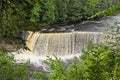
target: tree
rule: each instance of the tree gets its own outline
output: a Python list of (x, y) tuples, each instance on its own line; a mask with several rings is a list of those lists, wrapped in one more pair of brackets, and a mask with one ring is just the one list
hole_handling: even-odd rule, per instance
[(56, 9), (55, 13), (56, 11), (55, 15), (57, 16), (55, 16), (58, 23), (61, 23), (66, 22), (67, 14), (67, 6), (68, 0), (55, 0), (55, 11)]
[[(17, 33), (19, 33), (19, 29), (22, 30), (23, 30), (24, 27), (23, 26), (27, 21), (27, 12), (25, 12), (25, 6), (26, 8), (25, 4), (26, 5), (24, 1), (17, 1), (5, 0), (1, 0), (1, 11), (0, 9), (1, 15), (1, 23), (0, 21), (1, 25), (1, 31), (0, 29), (1, 33), (1, 37), (6, 38), (10, 38), (11, 39), (16, 36)], [(19, 4), (20, 3), (22, 4)]]
[(24, 80), (28, 80), (29, 78), (29, 72), (27, 70), (27, 63), (26, 63), (19, 65), (15, 64), (15, 61), (13, 56), (11, 55), (7, 55), (7, 53), (3, 52), (1, 52), (0, 55), (0, 79), (3, 80), (19, 80), (17, 79)]
[(86, 49), (88, 50), (83, 50), (83, 53), (81, 57), (82, 61), (83, 62), (84, 62), (87, 67), (86, 72), (87, 70), (89, 77), (87, 77), (91, 80), (97, 80), (95, 79), (103, 80), (107, 80), (111, 79), (116, 80), (120, 79), (119, 69), (120, 67), (119, 60), (120, 62), (120, 35), (119, 37), (120, 32), (120, 28), (119, 24), (113, 26), (112, 25), (109, 27), (109, 31), (108, 32), (106, 32), (110, 34), (106, 34), (105, 40), (106, 39), (104, 43), (97, 45), (95, 45), (91, 46), (91, 45)]
[(64, 66), (64, 62), (63, 64), (60, 59), (55, 56), (54, 55), (55, 59), (55, 60), (50, 57), (48, 57), (48, 59), (46, 61), (47, 65), (49, 65), (51, 73), (49, 74), (48, 79), (53, 80), (67, 80), (67, 75), (66, 77), (67, 73), (67, 68), (65, 64)]
[(30, 21), (34, 23), (38, 22), (40, 18), (40, 14), (42, 10), (41, 9), (41, 5), (39, 3), (35, 3), (35, 5), (33, 5), (33, 7), (31, 11), (31, 13), (32, 13), (30, 17)]
[(45, 8), (44, 6), (45, 14), (43, 16), (43, 21), (44, 21), (50, 24), (51, 23), (55, 22), (55, 5), (53, 1), (54, 0), (46, 0), (45, 3)]
[(82, 17), (82, 13), (81, 15), (82, 11), (81, 12), (82, 8), (82, 4), (80, 0), (73, 0), (69, 1), (69, 2), (67, 6), (67, 21), (70, 22), (80, 21)]
[(10, 17), (9, 13), (11, 13), (11, 11), (9, 10), (11, 10), (10, 6), (10, 2), (5, 0), (1, 0), (0, 5), (1, 5), (0, 8), (0, 14), (1, 12), (0, 16), (1, 18), (0, 22), (1, 26), (0, 24), (1, 30), (0, 28), (1, 36), (0, 37), (10, 37), (7, 35), (9, 35), (13, 36), (11, 35), (13, 30), (11, 32), (8, 30), (13, 28), (11, 28), (11, 24), (9, 20), (11, 19), (9, 19)]

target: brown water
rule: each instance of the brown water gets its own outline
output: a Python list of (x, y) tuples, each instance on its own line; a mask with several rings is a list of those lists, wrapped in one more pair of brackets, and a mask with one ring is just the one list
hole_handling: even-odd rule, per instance
[(34, 32), (36, 33), (30, 32), (30, 35), (28, 37), (27, 46), (30, 50), (31, 51), (27, 50), (26, 53), (30, 53), (29, 52), (34, 54), (45, 55), (49, 55), (53, 54), (60, 55), (77, 54), (82, 52), (81, 51), (84, 47), (85, 49), (89, 41), (91, 41), (95, 44), (96, 44), (100, 43), (103, 39), (103, 34), (99, 32), (78, 32), (62, 33), (44, 33)]

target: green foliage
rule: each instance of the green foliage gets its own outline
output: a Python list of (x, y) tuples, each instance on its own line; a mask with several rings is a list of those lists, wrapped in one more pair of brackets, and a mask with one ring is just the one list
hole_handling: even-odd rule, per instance
[(51, 72), (48, 78), (51, 80), (66, 80), (67, 79), (66, 77), (67, 73), (66, 75), (67, 71), (67, 66), (62, 63), (61, 60), (56, 57), (55, 56), (55, 60), (49, 57), (48, 56), (48, 60), (46, 61), (49, 66), (50, 66), (50, 70)]
[(79, 0), (69, 0), (69, 2), (67, 6), (67, 21), (70, 22), (80, 21), (82, 17), (82, 13), (81, 15), (82, 11), (81, 12), (82, 8), (82, 2)]
[[(29, 62), (28, 62), (21, 64), (16, 64), (16, 61), (15, 61), (13, 56), (12, 55), (8, 55), (5, 51), (4, 53), (4, 49), (3, 52), (0, 53), (0, 80), (46, 80), (47, 78), (47, 76), (41, 72), (29, 71), (28, 68)], [(1, 50), (2, 52), (2, 49)]]
[(102, 0), (87, 0), (86, 3), (85, 7), (84, 5), (83, 8), (84, 12), (82, 13), (86, 16), (83, 17), (86, 18), (94, 14), (95, 12), (96, 14), (96, 7), (100, 2)]
[(113, 76), (115, 80), (116, 80), (120, 79), (119, 69), (120, 65), (119, 63), (120, 59), (120, 24), (119, 26), (120, 23), (119, 22), (115, 22), (115, 23), (114, 27), (112, 24), (110, 27), (111, 32), (108, 33), (112, 35), (112, 36), (107, 37), (108, 45), (113, 48), (112, 49), (113, 56), (112, 56), (114, 59), (113, 58), (114, 62)]
[(66, 21), (67, 13), (67, 6), (68, 0), (55, 0), (54, 4), (55, 2), (55, 13), (56, 19), (58, 23), (62, 23)]
[(31, 74), (29, 78), (31, 80), (49, 80), (47, 78), (47, 74), (39, 72), (31, 72)]
[(72, 64), (68, 65), (65, 63), (61, 61), (63, 60), (56, 58), (58, 57), (54, 56), (55, 59), (48, 57), (47, 61), (45, 62), (49, 65), (50, 69), (50, 73), (51, 72), (48, 76), (48, 79), (51, 80), (87, 80), (88, 75), (87, 74), (86, 69), (87, 67), (83, 65), (85, 64), (80, 62), (80, 60), (79, 62), (75, 56), (73, 63), (72, 61)]
[(43, 17), (43, 21), (48, 22), (46, 23), (51, 23), (55, 22), (55, 5), (53, 1), (54, 0), (47, 0), (45, 3), (45, 7), (44, 7), (46, 11), (45, 12), (44, 16)]
[(116, 5), (104, 10), (96, 13), (87, 19), (98, 17), (105, 16), (110, 16), (116, 14), (120, 12), (120, 6), (119, 8), (120, 4), (119, 4), (117, 5)]
[[(56, 58), (55, 59), (49, 58), (48, 61), (50, 68), (51, 73), (50, 74), (48, 79), (53, 80), (98, 80), (96, 79), (101, 80), (108, 80), (112, 79), (117, 80), (119, 79), (119, 63), (117, 61), (119, 61), (119, 56), (117, 55), (115, 55), (114, 51), (113, 53), (114, 49), (112, 47), (101, 44), (97, 45), (89, 44), (93, 46), (86, 50), (83, 50), (82, 56), (81, 57), (81, 61), (77, 60), (77, 58), (75, 58), (71, 65), (65, 66), (68, 64), (62, 63), (62, 61), (60, 59)], [(117, 57), (117, 60), (116, 59)]]
[[(1, 5), (0, 10), (0, 15), (1, 19), (0, 20), (0, 25), (1, 29), (0, 30), (1, 34), (0, 37), (9, 37), (9, 38), (11, 37), (7, 35), (9, 35), (13, 36), (15, 34), (12, 32), (15, 32), (18, 30), (13, 26), (12, 28), (11, 25), (12, 25), (10, 19), (8, 19), (12, 16), (8, 14), (11, 13), (12, 13), (10, 6), (10, 3), (6, 1), (1, 0), (1, 4), (0, 5)], [(10, 29), (11, 31), (11, 32), (9, 31)], [(15, 29), (16, 31), (14, 31)], [(14, 29), (14, 30), (13, 31), (13, 29)]]
[(32, 22), (38, 22), (40, 17), (41, 7), (39, 3), (36, 3), (31, 11), (32, 13), (30, 20)]
[(29, 72), (27, 70), (27, 66), (26, 68), (27, 64), (27, 63), (19, 65), (15, 64), (15, 62), (13, 56), (9, 56), (5, 53), (1, 53), (0, 56), (0, 80), (17, 80), (17, 79), (21, 80), (25, 79), (23, 80), (28, 80), (29, 76), (28, 74)]
[(87, 70), (87, 68), (83, 62), (77, 60), (76, 56), (74, 59), (74, 60), (70, 66), (69, 70), (68, 71), (68, 80), (87, 80), (88, 78), (88, 74), (86, 70)]
[(106, 38), (104, 39), (106, 39), (105, 43), (97, 45), (89, 46), (91, 47), (87, 49), (89, 50), (84, 51), (86, 50), (83, 51), (82, 60), (85, 62), (89, 72), (88, 72), (90, 80), (95, 80), (99, 78), (99, 80), (108, 80), (112, 79), (114, 80), (118, 80), (120, 79), (119, 70), (119, 62), (120, 56), (119, 58), (120, 52), (120, 35), (119, 37), (120, 33), (120, 27), (118, 22), (117, 24), (109, 26), (109, 31), (107, 33), (109, 34), (106, 34)]
[(95, 45), (90, 48), (89, 50), (83, 51), (83, 55), (81, 57), (82, 59), (85, 63), (87, 67), (87, 71), (89, 76), (88, 78), (91, 80), (95, 80), (97, 79), (102, 80), (106, 80), (106, 77), (106, 76), (110, 76), (108, 77), (107, 78), (110, 79), (111, 79), (112, 75), (112, 72), (114, 68), (114, 57), (112, 53), (113, 53), (112, 50), (113, 49), (109, 47), (102, 44), (98, 44), (100, 45)]

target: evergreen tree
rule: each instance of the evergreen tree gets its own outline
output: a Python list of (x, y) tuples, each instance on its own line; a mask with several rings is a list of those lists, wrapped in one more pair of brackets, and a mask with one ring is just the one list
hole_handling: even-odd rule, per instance
[(55, 10), (56, 14), (55, 12), (56, 18), (58, 23), (61, 23), (66, 22), (67, 14), (67, 6), (68, 0), (55, 0), (55, 8), (56, 12)]
[(100, 4), (100, 0), (87, 0), (86, 2), (86, 6), (84, 8), (85, 13), (84, 11), (85, 18), (89, 17), (91, 15), (95, 14), (96, 7), (98, 4), (99, 2)]
[[(1, 11), (0, 9), (1, 15), (1, 23), (0, 21), (1, 25), (0, 24), (1, 28), (0, 29), (1, 33), (1, 37), (6, 38), (12, 38), (16, 36), (16, 34), (20, 33), (18, 32), (24, 29), (26, 27), (24, 27), (28, 21), (28, 17), (27, 15), (29, 14), (29, 8), (28, 3), (23, 0), (19, 1), (6, 0), (2, 0), (1, 3)], [(27, 9), (28, 11), (26, 11)]]
[(80, 21), (82, 17), (82, 13), (81, 15), (82, 11), (81, 12), (82, 8), (82, 4), (80, 0), (70, 0), (67, 7), (67, 21), (70, 22)]
[(55, 22), (55, 5), (53, 1), (54, 0), (46, 0), (45, 3), (45, 8), (44, 6), (45, 12), (45, 14), (43, 16), (43, 21), (48, 22), (46, 23), (51, 23)]
[(34, 22), (38, 22), (40, 17), (40, 13), (42, 10), (41, 9), (41, 5), (39, 3), (35, 3), (35, 4), (31, 10), (31, 12), (30, 21), (36, 23)]

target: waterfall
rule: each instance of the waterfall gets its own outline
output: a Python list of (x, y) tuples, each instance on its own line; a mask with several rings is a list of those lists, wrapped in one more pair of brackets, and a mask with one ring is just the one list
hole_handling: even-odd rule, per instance
[[(16, 63), (22, 63), (28, 61), (26, 60), (30, 60), (30, 64), (32, 64), (32, 66), (36, 71), (36, 69), (38, 70), (50, 72), (48, 70), (49, 66), (48, 66), (43, 62), (48, 58), (45, 56), (50, 56), (50, 58), (52, 54), (54, 54), (63, 61), (67, 63), (71, 63), (73, 61), (74, 57), (74, 56), (79, 57), (81, 55), (81, 51), (83, 48), (85, 49), (89, 41), (91, 41), (95, 44), (99, 44), (100, 42), (104, 41), (104, 36), (109, 35), (107, 34), (103, 34), (105, 25), (107, 23), (111, 25), (115, 23), (113, 22), (116, 21), (120, 22), (120, 15), (115, 16), (111, 17), (106, 18), (106, 17), (99, 21), (86, 21), (77, 25), (64, 26), (54, 27), (47, 29), (41, 29), (41, 31), (39, 32), (34, 32), (30, 31), (26, 33), (30, 34), (28, 35), (24, 38), (26, 41), (26, 45), (28, 48), (29, 49), (24, 51), (22, 48), (19, 52), (24, 54), (15, 54), (18, 52), (13, 53), (16, 61), (18, 62)], [(43, 32), (51, 32), (49, 33), (41, 33)], [(81, 31), (87, 31), (85, 32), (79, 32)], [(103, 24), (104, 22), (104, 26)], [(21, 51), (22, 49), (22, 53)], [(52, 58), (54, 58), (53, 56)]]
[(34, 47), (34, 45), (39, 35), (39, 32), (29, 32), (28, 39), (27, 37), (26, 45), (29, 50), (26, 50), (25, 53), (30, 53), (31, 51)]
[(61, 33), (44, 33), (34, 32), (30, 32), (30, 33), (27, 39), (26, 45), (29, 49), (30, 50), (26, 50), (25, 53), (31, 53), (41, 55), (43, 56), (44, 54), (45, 56), (53, 54), (62, 56), (63, 55), (77, 54), (81, 53), (81, 51), (84, 47), (85, 49), (89, 41), (91, 41), (95, 44), (96, 44), (100, 43), (103, 39), (103, 33), (99, 32), (77, 32)]

